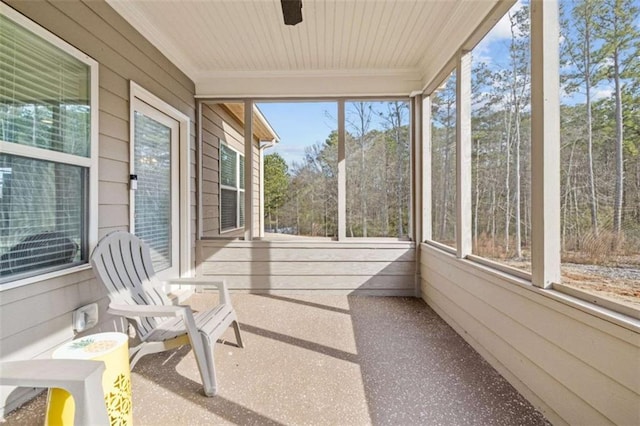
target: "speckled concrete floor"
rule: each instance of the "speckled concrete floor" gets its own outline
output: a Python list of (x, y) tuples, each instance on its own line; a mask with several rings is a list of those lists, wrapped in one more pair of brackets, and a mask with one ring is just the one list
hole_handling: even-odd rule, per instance
[[(166, 353), (147, 356), (138, 363), (132, 374), (133, 388), (134, 422), (138, 425), (188, 425), (211, 424), (273, 425), (544, 425), (546, 420), (420, 299), (316, 295), (312, 296), (286, 296), (233, 294), (233, 300), (242, 325), (246, 348), (235, 348), (232, 330), (223, 336), (230, 341), (217, 345), (215, 352), (220, 393), (215, 397), (206, 399), (201, 393), (200, 380), (192, 353), (185, 347)], [(42, 425), (44, 416), (45, 398), (41, 396), (7, 417), (7, 425)], [(196, 295), (191, 302), (196, 309), (215, 302), (214, 295)]]

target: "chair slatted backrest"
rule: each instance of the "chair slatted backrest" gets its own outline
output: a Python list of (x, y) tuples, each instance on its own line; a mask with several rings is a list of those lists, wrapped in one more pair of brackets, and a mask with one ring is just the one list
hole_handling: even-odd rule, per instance
[[(91, 264), (98, 280), (106, 287), (111, 303), (115, 304), (136, 305), (172, 305), (155, 276), (148, 245), (134, 235), (123, 231), (116, 231), (109, 234), (102, 239), (94, 250), (91, 257)], [(165, 318), (149, 317), (142, 317), (135, 321), (137, 330), (142, 340)]]

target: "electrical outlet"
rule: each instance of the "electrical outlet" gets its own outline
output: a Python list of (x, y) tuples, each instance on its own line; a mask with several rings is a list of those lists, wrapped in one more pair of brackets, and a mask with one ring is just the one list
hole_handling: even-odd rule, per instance
[(74, 332), (78, 333), (86, 330), (95, 326), (98, 322), (98, 307), (97, 303), (93, 303), (77, 309), (73, 312), (73, 324)]

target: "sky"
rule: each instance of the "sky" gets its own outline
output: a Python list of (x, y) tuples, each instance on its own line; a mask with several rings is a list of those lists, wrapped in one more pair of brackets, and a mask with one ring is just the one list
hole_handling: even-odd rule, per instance
[[(290, 102), (258, 102), (257, 106), (280, 138), (280, 142), (274, 147), (266, 151), (266, 155), (276, 152), (280, 154), (291, 168), (293, 162), (299, 162), (303, 159), (305, 148), (317, 143), (323, 143), (332, 131), (337, 129), (337, 102)], [(387, 108), (385, 104), (378, 102), (370, 102), (374, 110), (369, 128), (381, 130), (385, 128), (385, 123), (375, 114), (379, 112), (386, 112)], [(347, 131), (349, 131), (349, 121), (354, 113), (350, 103), (346, 101), (345, 111), (347, 123)]]
[(281, 141), (273, 148), (266, 150), (265, 154), (276, 152), (282, 156), (290, 167), (293, 161), (300, 161), (304, 155), (304, 148), (319, 142), (324, 142), (332, 130), (337, 130), (337, 102), (302, 102), (270, 103), (260, 102), (257, 106), (279, 136)]

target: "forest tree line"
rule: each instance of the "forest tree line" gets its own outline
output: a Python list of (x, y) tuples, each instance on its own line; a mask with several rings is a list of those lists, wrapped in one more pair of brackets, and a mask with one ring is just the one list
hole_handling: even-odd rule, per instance
[[(561, 3), (561, 235), (564, 261), (640, 264), (640, 94), (638, 2), (630, 0), (578, 0)], [(531, 93), (528, 3), (521, 3), (507, 14), (511, 37), (504, 42), (505, 55), (498, 61), (484, 60), (481, 53), (472, 52), (472, 210), (473, 252), (490, 258), (526, 260), (530, 257), (531, 209), (531, 120), (530, 109)], [(433, 182), (433, 238), (452, 246), (455, 242), (455, 72), (432, 98)]]

